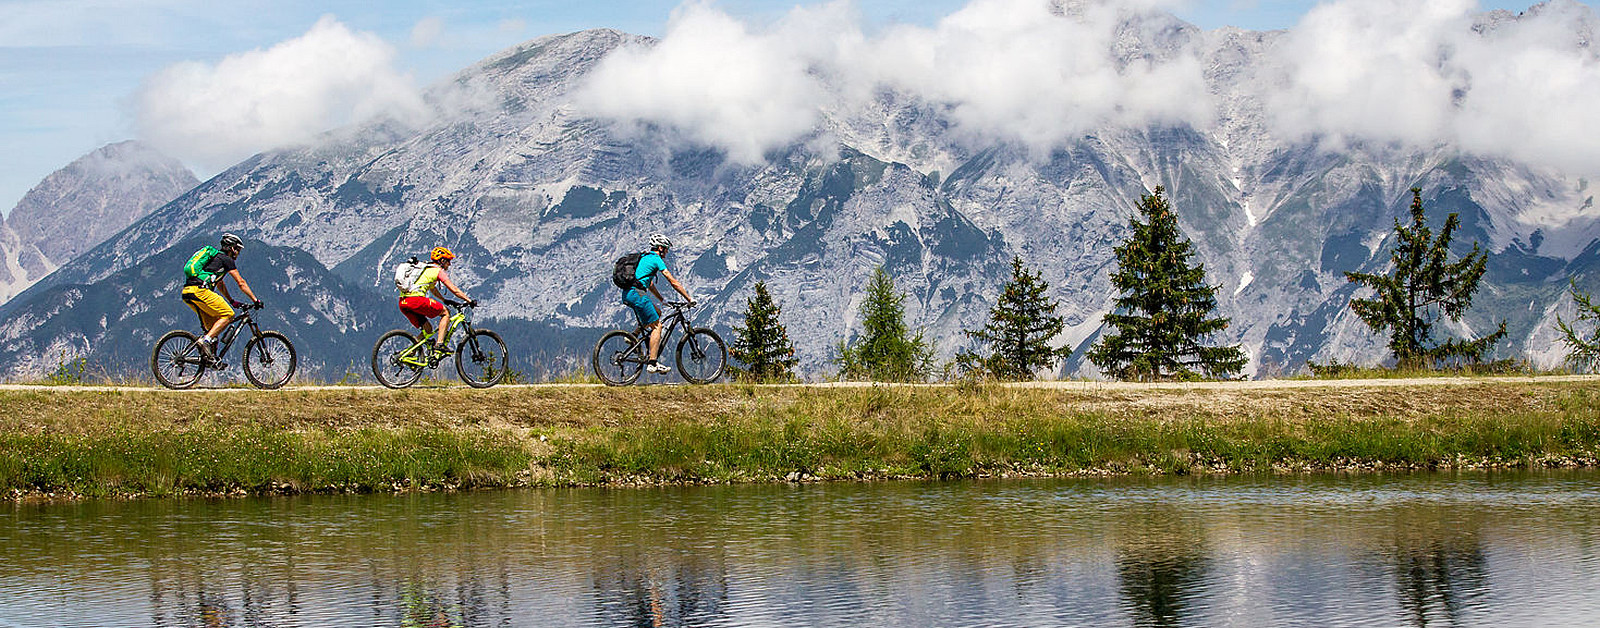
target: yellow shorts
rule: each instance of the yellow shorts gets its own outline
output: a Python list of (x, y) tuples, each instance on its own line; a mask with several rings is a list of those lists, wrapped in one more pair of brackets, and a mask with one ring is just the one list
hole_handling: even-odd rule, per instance
[(182, 299), (199, 316), (203, 331), (208, 331), (214, 322), (221, 318), (234, 316), (235, 312), (221, 295), (208, 289), (198, 286), (185, 286), (182, 291)]

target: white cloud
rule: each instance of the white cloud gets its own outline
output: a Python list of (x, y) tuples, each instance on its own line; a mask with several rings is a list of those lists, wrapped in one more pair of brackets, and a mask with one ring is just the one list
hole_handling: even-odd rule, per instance
[(1513, 21), (1487, 27), (1480, 23), (1475, 0), (1343, 0), (1317, 6), (1292, 30), (1279, 60), (1285, 69), (1284, 81), (1266, 97), (1277, 129), (1290, 135), (1391, 142), (1414, 146), (1449, 145), (1474, 153), (1500, 156), (1582, 172), (1600, 172), (1600, 145), (1591, 141), (1600, 128), (1592, 107), (1600, 100), (1600, 58), (1584, 40), (1593, 34), (1594, 12), (1571, 0), (1555, 0)]
[(1121, 29), (1129, 16), (1166, 4), (1158, 0), (1074, 3), (1063, 10), (1044, 0), (976, 0), (931, 28), (903, 26), (872, 36), (865, 35), (852, 5), (842, 2), (795, 10), (772, 27), (760, 30), (702, 3), (687, 4), (676, 11), (665, 36), (653, 47), (623, 49), (609, 56), (591, 77), (579, 107), (600, 117), (669, 126), (705, 143), (725, 149), (735, 161), (756, 161), (763, 152), (801, 139), (814, 130), (824, 107), (862, 108), (882, 89), (892, 89), (949, 109), (963, 133), (1018, 142), (1040, 149), (1057, 146), (1099, 126), (1178, 122), (1205, 124), (1212, 113), (1200, 63), (1191, 50), (1169, 58), (1126, 53), (1128, 32)]
[[(1210, 125), (1215, 105), (1199, 50), (1178, 46), (1168, 23), (1152, 13), (1181, 6), (1184, 0), (975, 0), (929, 27), (903, 25), (868, 34), (849, 2), (800, 7), (768, 26), (736, 19), (706, 3), (692, 1), (676, 11), (664, 37), (653, 46), (616, 51), (591, 75), (578, 105), (584, 112), (628, 124), (641, 123), (674, 130), (702, 143), (723, 148), (738, 161), (759, 161), (763, 152), (814, 136), (825, 115), (868, 112), (886, 88), (940, 108), (955, 125), (954, 132), (974, 143), (1017, 142), (1040, 151), (1066, 144), (1092, 130), (1165, 124)], [(1396, 143), (1423, 149), (1442, 145), (1582, 172), (1600, 172), (1600, 117), (1591, 113), (1600, 98), (1600, 60), (1592, 43), (1598, 22), (1592, 9), (1572, 0), (1552, 0), (1518, 17), (1485, 18), (1477, 0), (1335, 0), (1317, 5), (1266, 54), (1267, 79), (1254, 87), (1267, 108), (1270, 130), (1292, 137)]]
[(134, 97), (136, 119), (140, 135), (162, 150), (201, 167), (222, 168), (258, 151), (306, 142), (329, 129), (383, 115), (414, 121), (424, 116), (425, 107), (410, 77), (394, 69), (395, 50), (374, 34), (353, 32), (330, 16), (324, 16), (304, 35), (265, 49), (230, 55), (214, 65), (197, 62), (180, 63), (162, 70), (145, 81)]
[(432, 47), (438, 43), (444, 30), (444, 22), (440, 17), (430, 16), (419, 20), (413, 27), (410, 34), (410, 44), (414, 47), (423, 48)]
[(732, 159), (743, 162), (758, 162), (765, 151), (795, 139), (815, 127), (824, 92), (819, 81), (807, 72), (809, 60), (800, 54), (800, 47), (782, 31), (763, 33), (751, 31), (745, 24), (705, 4), (693, 3), (679, 8), (673, 14), (664, 37), (651, 48), (625, 47), (611, 54), (596, 68), (578, 99), (578, 106), (595, 115), (631, 122), (645, 122), (671, 126), (707, 144), (724, 148)]

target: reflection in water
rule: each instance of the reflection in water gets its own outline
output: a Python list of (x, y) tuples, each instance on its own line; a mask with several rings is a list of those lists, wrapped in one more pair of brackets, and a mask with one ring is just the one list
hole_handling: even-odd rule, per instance
[(1123, 532), (1118, 548), (1117, 565), (1120, 595), (1136, 626), (1165, 628), (1183, 625), (1180, 620), (1198, 595), (1206, 578), (1206, 563), (1202, 522), (1189, 518), (1170, 506), (1154, 507), (1149, 516)]
[(704, 561), (689, 559), (683, 564), (665, 566), (655, 569), (640, 566), (624, 567), (604, 572), (595, 580), (596, 616), (603, 625), (648, 627), (709, 625), (727, 617), (723, 611), (727, 593), (726, 573)]
[(1591, 625), (1600, 604), (1600, 473), (1549, 474), (1284, 478), (1062, 480), (522, 491), (453, 494), (86, 503), (0, 507), (0, 626), (449, 626), (969, 626), (1262, 626), (1285, 625), (1416, 626)]
[(1463, 625), (1469, 610), (1480, 607), (1482, 599), (1489, 592), (1489, 569), (1478, 520), (1444, 521), (1414, 514), (1400, 519), (1394, 546), (1384, 549), (1385, 557), (1392, 569), (1399, 604), (1404, 610), (1408, 624), (1419, 627)]

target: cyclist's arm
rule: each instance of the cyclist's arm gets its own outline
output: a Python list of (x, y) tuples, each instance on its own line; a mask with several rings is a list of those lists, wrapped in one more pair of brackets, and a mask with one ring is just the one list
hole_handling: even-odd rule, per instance
[[(660, 274), (666, 278), (675, 290), (687, 301), (693, 301), (693, 299), (679, 281), (668, 271), (663, 269)], [(660, 298), (659, 291), (656, 295)], [(653, 284), (651, 289), (654, 289)]]
[(436, 295), (439, 294), (437, 288), (438, 284), (443, 284), (446, 288), (463, 302), (470, 301), (470, 298), (463, 292), (458, 289), (450, 280), (445, 271), (441, 270), (438, 276), (438, 280), (433, 289)]
[[(259, 301), (247, 283), (236, 269), (228, 271), (228, 276), (232, 278), (251, 301)], [(222, 287), (223, 295), (231, 300), (226, 288), (225, 282), (219, 281), (218, 285)]]

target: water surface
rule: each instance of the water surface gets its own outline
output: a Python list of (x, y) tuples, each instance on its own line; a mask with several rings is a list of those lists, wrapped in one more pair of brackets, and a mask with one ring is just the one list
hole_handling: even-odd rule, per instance
[(1284, 477), (968, 481), (631, 489), (575, 489), (436, 494), (0, 505), (0, 626), (1600, 626), (1600, 472), (1579, 471)]

